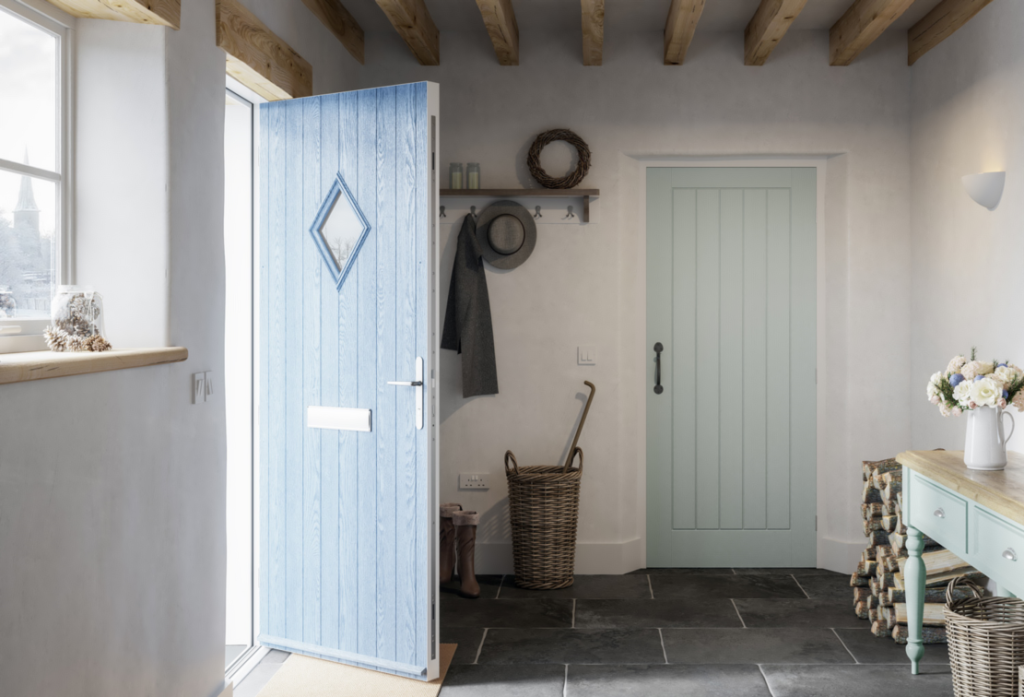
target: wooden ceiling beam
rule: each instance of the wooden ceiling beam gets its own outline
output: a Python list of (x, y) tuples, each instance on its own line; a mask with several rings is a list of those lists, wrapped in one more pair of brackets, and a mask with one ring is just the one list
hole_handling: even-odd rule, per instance
[(762, 0), (757, 10), (745, 29), (745, 40), (744, 63), (749, 66), (759, 66), (763, 65), (807, 3), (807, 0)]
[(180, 29), (181, 0), (49, 0), (52, 4), (74, 16), (93, 19), (103, 19), (136, 23), (168, 26), (174, 29)]
[(365, 49), (364, 32), (356, 20), (343, 5), (340, 0), (302, 0), (306, 6), (331, 32), (360, 64), (365, 64)]
[(922, 56), (965, 24), (993, 0), (943, 0), (908, 31), (908, 65), (912, 65)]
[(512, 4), (512, 0), (476, 0), (479, 9), (496, 54), (499, 64), (505, 66), (519, 66), (519, 31)]
[(866, 48), (873, 42), (897, 19), (909, 8), (914, 0), (855, 0), (848, 10), (830, 29), (830, 64), (834, 66), (847, 66)]
[(384, 12), (392, 24), (405, 41), (421, 65), (430, 65), (435, 66), (440, 64), (439, 43), (439, 32), (430, 15), (424, 0), (376, 0), (377, 4)]
[(312, 66), (264, 25), (257, 17), (237, 0), (216, 0), (216, 44), (227, 53), (227, 73), (269, 101), (311, 96), (313, 92), (312, 83)]
[(672, 0), (666, 24), (664, 35), (664, 64), (669, 65), (681, 65), (684, 61), (686, 54), (695, 32), (696, 27), (704, 8), (705, 0)]
[(583, 65), (588, 66), (601, 66), (603, 61), (603, 38), (605, 7), (605, 0), (581, 0)]

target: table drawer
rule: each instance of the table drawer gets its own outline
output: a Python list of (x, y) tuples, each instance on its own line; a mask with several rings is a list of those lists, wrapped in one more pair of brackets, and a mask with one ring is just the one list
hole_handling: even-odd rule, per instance
[[(972, 557), (977, 567), (996, 579), (1008, 580), (1021, 578), (1024, 573), (1024, 530), (993, 515), (979, 507), (976, 511), (976, 525), (972, 546)], [(1019, 588), (1015, 586), (1014, 591), (1019, 593)]]
[(968, 505), (966, 500), (932, 483), (916, 473), (912, 473), (909, 502), (910, 510), (909, 524), (930, 537), (958, 556), (963, 557), (967, 552)]

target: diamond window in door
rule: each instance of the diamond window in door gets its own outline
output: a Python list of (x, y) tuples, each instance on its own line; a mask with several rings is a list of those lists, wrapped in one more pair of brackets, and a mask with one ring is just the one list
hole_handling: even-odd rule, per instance
[(340, 173), (332, 185), (319, 211), (310, 231), (339, 289), (343, 283), (356, 257), (370, 230), (370, 226)]

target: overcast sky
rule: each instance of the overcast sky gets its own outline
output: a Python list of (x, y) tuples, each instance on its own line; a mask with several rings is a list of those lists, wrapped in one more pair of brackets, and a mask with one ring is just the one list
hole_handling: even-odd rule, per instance
[[(57, 72), (56, 39), (51, 35), (21, 20), (0, 7), (0, 158), (22, 162), (27, 148), (31, 165), (46, 169), (55, 169), (56, 137), (56, 76)], [(53, 230), (55, 187), (48, 182), (35, 180), (33, 188), (38, 206), (43, 210), (41, 226), (46, 234)], [(0, 211), (8, 218), (17, 200), (21, 177), (0, 170)]]

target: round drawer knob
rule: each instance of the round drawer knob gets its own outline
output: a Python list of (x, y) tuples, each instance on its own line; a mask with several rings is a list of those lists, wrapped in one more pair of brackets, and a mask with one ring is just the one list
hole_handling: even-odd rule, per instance
[(1002, 554), (1003, 558), (1009, 561), (1013, 562), (1017, 561), (1017, 556), (1015, 552), (1012, 548), (1007, 548)]
[(945, 513), (943, 509), (939, 508), (934, 511), (934, 516), (938, 518), (945, 518)]

